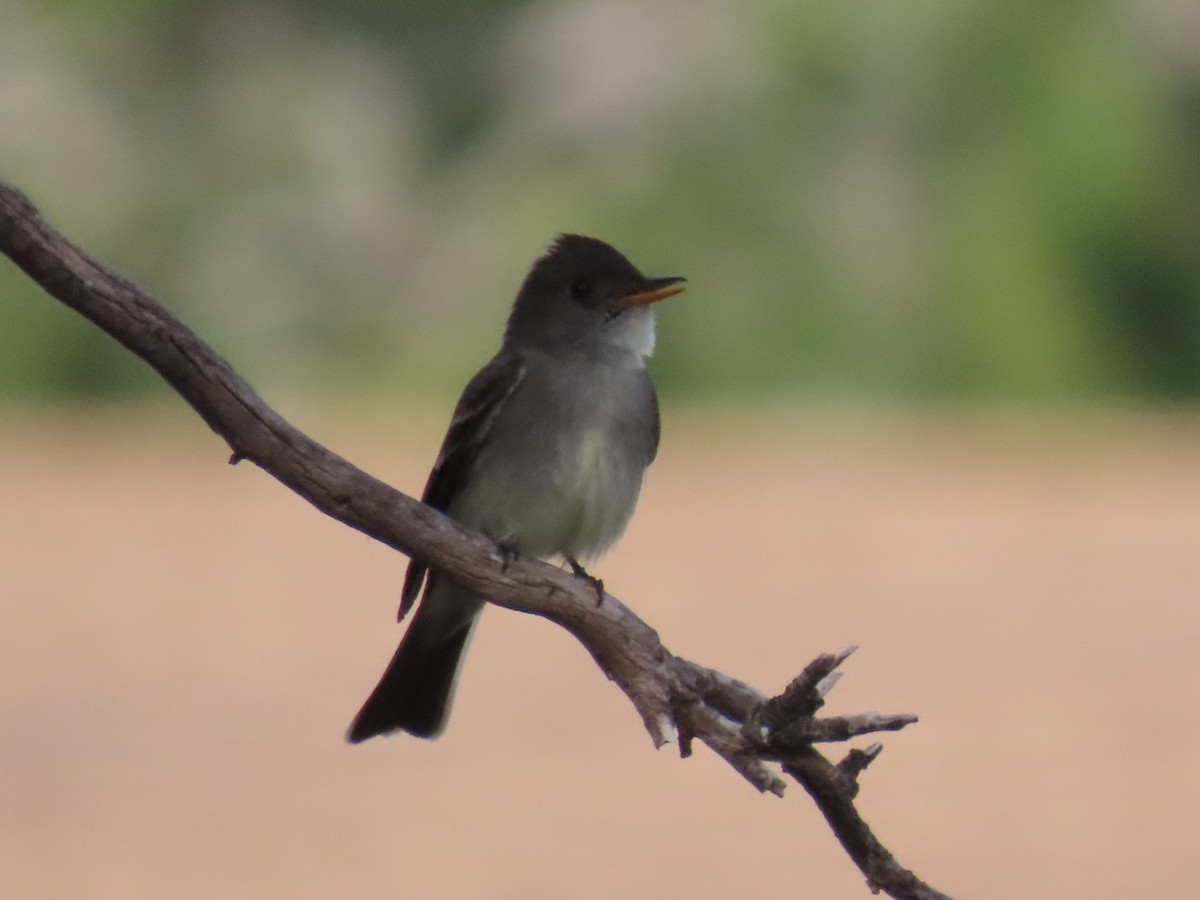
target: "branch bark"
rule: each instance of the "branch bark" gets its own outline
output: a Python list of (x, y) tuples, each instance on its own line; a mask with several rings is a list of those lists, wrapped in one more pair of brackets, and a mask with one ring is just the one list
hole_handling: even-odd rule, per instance
[(853, 751), (835, 765), (812, 746), (818, 742), (843, 741), (858, 735), (902, 728), (916, 721), (916, 716), (867, 714), (820, 718), (816, 717), (851, 651), (816, 658), (779, 696), (770, 699), (737, 679), (671, 654), (648, 624), (608, 593), (598, 605), (594, 589), (566, 571), (527, 557), (506, 560), (491, 542), (367, 474), (303, 434), (279, 416), (204, 341), (131, 282), (97, 262), (51, 227), (21, 192), (0, 181), (0, 249), (48, 293), (92, 322), (150, 365), (231, 448), (231, 463), (249, 460), (333, 518), (439, 570), (501, 606), (548, 618), (570, 631), (631, 700), (656, 747), (676, 740), (685, 758), (698, 738), (759, 790), (782, 796), (785, 785), (772, 764), (798, 781), (813, 798), (873, 892), (922, 900), (946, 897), (903, 868), (873, 834), (854, 806), (859, 774), (880, 754), (880, 744)]

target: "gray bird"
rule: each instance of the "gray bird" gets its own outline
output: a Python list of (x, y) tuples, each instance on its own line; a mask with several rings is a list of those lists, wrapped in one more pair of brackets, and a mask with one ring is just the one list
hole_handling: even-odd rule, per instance
[[(634, 509), (645, 469), (656, 456), (660, 427), (656, 392), (644, 365), (655, 346), (654, 303), (683, 291), (682, 277), (646, 278), (612, 246), (592, 238), (564, 233), (532, 267), (516, 296), (498, 354), (469, 381), (458, 403), (421, 500), (469, 528), (482, 532), (508, 553), (565, 560), (577, 574), (599, 585), (581, 566), (609, 548), (622, 534)], [(444, 727), (463, 653), (485, 600), (415, 560), (410, 561), (402, 591), (400, 619), (409, 611), (424, 585), (424, 593), (412, 622), (381, 679), (351, 725), (347, 737), (352, 744), (399, 729), (426, 739), (438, 736)]]

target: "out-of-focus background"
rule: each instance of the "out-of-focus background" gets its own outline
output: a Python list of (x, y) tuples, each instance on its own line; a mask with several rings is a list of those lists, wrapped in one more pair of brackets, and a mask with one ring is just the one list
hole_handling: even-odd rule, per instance
[[(301, 428), (400, 488), (419, 493), (458, 389), (493, 350), (519, 278), (559, 230), (606, 238), (648, 273), (688, 276), (689, 292), (663, 305), (654, 371), (664, 400), (664, 445), (627, 538), (596, 570), (682, 653), (773, 690), (817, 653), (860, 643), (832, 707), (921, 713), (864, 777), (863, 810), (898, 856), (943, 890), (967, 897), (1194, 897), (1200, 624), (1200, 6), (1189, 0), (825, 4), (594, 0), (513, 3), (59, 2), (0, 0), (0, 176), (21, 187), (63, 232), (165, 301)], [(797, 786), (785, 801), (759, 797), (703, 750), (686, 762), (652, 751), (631, 710), (568, 637), (533, 619), (490, 610), (474, 644), (450, 730), (435, 744), (398, 738), (349, 749), (339, 736), (393, 649), (402, 558), (319, 516), (251, 467), (225, 468), (221, 444), (140, 363), (0, 261), (0, 894), (24, 897), (360, 897), (867, 896), (867, 890)]]

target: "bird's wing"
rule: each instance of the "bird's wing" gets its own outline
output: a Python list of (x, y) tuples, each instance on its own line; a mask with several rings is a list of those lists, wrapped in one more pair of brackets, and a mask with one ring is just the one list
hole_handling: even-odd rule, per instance
[[(422, 502), (444, 513), (465, 484), (478, 453), (486, 442), (493, 423), (506, 402), (524, 378), (526, 370), (524, 362), (515, 354), (502, 353), (496, 356), (473, 377), (466, 387), (457, 405), (437, 460), (431, 472), (422, 496)], [(414, 557), (409, 564), (403, 586), (398, 618), (402, 620), (415, 602), (426, 577), (427, 566)]]
[(651, 439), (649, 455), (646, 463), (647, 467), (656, 458), (661, 436), (661, 420), (657, 394), (652, 382), (647, 378), (647, 382), (649, 389), (650, 408), (652, 412)]

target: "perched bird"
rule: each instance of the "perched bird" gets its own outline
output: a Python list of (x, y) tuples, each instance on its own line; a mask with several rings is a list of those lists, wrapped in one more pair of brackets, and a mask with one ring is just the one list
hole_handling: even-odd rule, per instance
[[(644, 363), (655, 347), (654, 303), (683, 291), (683, 277), (646, 278), (612, 246), (589, 237), (563, 233), (533, 265), (517, 294), (498, 353), (468, 383), (457, 406), (421, 500), (496, 542), (504, 552), (544, 558), (562, 557), (577, 574), (592, 580), (581, 566), (607, 549), (621, 536), (635, 507), (644, 472), (656, 455), (660, 426), (656, 393)], [(352, 744), (399, 729), (426, 739), (438, 736), (444, 727), (464, 650), (485, 600), (414, 560), (410, 561), (402, 591), (400, 619), (408, 612), (424, 585), (424, 593), (410, 626), (378, 684), (351, 725), (347, 737)]]

